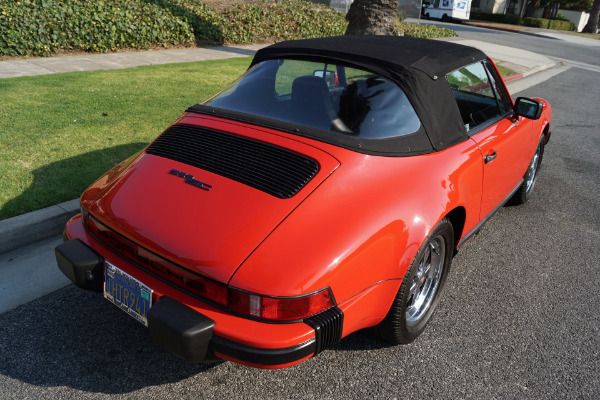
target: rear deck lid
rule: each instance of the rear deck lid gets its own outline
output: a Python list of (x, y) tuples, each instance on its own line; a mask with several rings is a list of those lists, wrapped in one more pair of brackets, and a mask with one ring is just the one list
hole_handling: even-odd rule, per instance
[(339, 165), (337, 160), (324, 151), (276, 132), (208, 117), (190, 117), (182, 119), (162, 134), (132, 163), (118, 173), (111, 171), (97, 181), (82, 197), (82, 204), (103, 224), (148, 250), (185, 268), (221, 282), (227, 282), (238, 267), (265, 238)]

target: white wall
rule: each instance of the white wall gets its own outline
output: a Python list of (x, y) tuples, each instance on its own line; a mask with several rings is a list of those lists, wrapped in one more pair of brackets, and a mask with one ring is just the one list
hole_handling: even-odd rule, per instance
[(558, 13), (563, 15), (570, 21), (574, 23), (576, 28), (577, 32), (581, 32), (589, 20), (590, 14), (586, 12), (582, 12), (567, 10), (559, 10)]
[(481, 12), (492, 13), (500, 13), (500, 14), (504, 13), (506, 7), (509, 0), (480, 0), (479, 7), (476, 9)]
[[(590, 15), (589, 13), (585, 12), (566, 10), (560, 10), (559, 8), (558, 13), (564, 16), (570, 21), (574, 23), (577, 32), (581, 32), (583, 28), (589, 19)], [(540, 7), (534, 13), (534, 18), (543, 18), (544, 8)]]

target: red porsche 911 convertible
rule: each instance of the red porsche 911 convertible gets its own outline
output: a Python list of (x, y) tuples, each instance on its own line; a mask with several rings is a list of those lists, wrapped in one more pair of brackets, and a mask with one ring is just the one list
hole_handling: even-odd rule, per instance
[(80, 288), (103, 292), (104, 297), (147, 327), (150, 336), (172, 353), (191, 362), (224, 359), (260, 368), (283, 368), (313, 357), (353, 332), (367, 327), (393, 343), (410, 343), (423, 332), (436, 307), (454, 255), (505, 202), (525, 203), (532, 193), (550, 130), (551, 106), (542, 99), (520, 98), (513, 101), (492, 61), (481, 51), (454, 43), (401, 37), (348, 36), (281, 42), (258, 51), (245, 75), (205, 103), (193, 106), (147, 147), (98, 178), (81, 196), (81, 213), (67, 223), (63, 243), (55, 249), (59, 269)]

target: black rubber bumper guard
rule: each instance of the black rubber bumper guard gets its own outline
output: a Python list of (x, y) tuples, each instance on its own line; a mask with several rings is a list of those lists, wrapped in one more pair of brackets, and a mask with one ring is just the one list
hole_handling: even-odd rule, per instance
[[(335, 307), (303, 321), (315, 330), (315, 338), (291, 347), (275, 349), (259, 348), (245, 345), (214, 335), (215, 321), (185, 305), (167, 296), (162, 296), (148, 311), (148, 330), (151, 338), (170, 352), (189, 362), (217, 361), (216, 352), (237, 360), (259, 365), (270, 366), (288, 364), (319, 353), (340, 340), (343, 324), (343, 310)], [(94, 250), (78, 239), (71, 239), (56, 247), (55, 253), (59, 269), (74, 283), (79, 287), (88, 290), (103, 291), (104, 258)]]

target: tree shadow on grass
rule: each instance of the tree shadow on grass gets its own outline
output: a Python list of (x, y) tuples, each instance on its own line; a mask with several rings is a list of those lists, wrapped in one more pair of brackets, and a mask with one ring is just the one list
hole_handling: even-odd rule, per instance
[(144, 148), (148, 144), (139, 142), (115, 146), (82, 154), (45, 165), (32, 171), (33, 180), (30, 186), (16, 197), (8, 201), (0, 210), (0, 220), (46, 207), (79, 197), (86, 188), (105, 172), (128, 157)]

